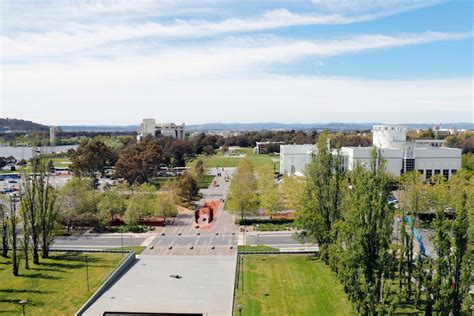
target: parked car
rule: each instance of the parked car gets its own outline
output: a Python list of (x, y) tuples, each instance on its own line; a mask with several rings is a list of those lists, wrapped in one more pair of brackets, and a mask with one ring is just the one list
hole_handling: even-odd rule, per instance
[(14, 192), (18, 191), (18, 189), (14, 187), (6, 187), (1, 190), (0, 191), (1, 194), (5, 194)]

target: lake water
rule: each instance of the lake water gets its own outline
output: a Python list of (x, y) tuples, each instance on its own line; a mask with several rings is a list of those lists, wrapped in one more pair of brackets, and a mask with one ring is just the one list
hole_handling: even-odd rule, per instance
[[(4, 157), (13, 156), (18, 160), (23, 159), (27, 160), (33, 158), (33, 147), (20, 147), (4, 146), (0, 146), (0, 157)], [(66, 145), (62, 146), (56, 146), (38, 147), (35, 149), (41, 153), (54, 153), (65, 152), (71, 149), (76, 149), (79, 145)]]

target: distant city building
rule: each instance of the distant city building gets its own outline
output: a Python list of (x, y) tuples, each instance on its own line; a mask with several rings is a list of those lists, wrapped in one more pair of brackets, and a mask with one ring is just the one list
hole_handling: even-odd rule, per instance
[(56, 140), (56, 137), (57, 133), (62, 132), (62, 129), (58, 126), (51, 126), (49, 129), (49, 136), (50, 144), (54, 144)]
[(443, 138), (450, 135), (457, 135), (458, 131), (456, 128), (444, 128), (440, 125), (438, 125), (433, 127), (433, 132), (437, 138)]
[[(398, 176), (406, 172), (417, 170), (425, 181), (435, 175), (442, 175), (448, 179), (458, 171), (461, 167), (461, 149), (441, 147), (442, 143), (436, 140), (425, 140), (412, 142), (406, 141), (406, 129), (401, 126), (393, 126), (381, 125), (373, 127), (373, 145), (380, 150), (386, 162), (386, 171)], [(315, 151), (315, 145), (282, 145), (280, 151), (280, 173), (285, 174), (304, 174), (307, 165), (311, 162), (311, 158)], [(342, 147), (341, 152), (343, 159), (343, 168), (346, 170), (353, 170), (357, 163), (367, 167), (370, 167), (370, 156), (372, 147)]]
[(143, 119), (138, 130), (137, 140), (139, 141), (147, 136), (157, 137), (161, 135), (166, 137), (167, 136), (171, 137), (175, 139), (179, 139), (184, 140), (185, 138), (185, 124), (178, 125), (174, 123), (156, 123), (155, 119)]

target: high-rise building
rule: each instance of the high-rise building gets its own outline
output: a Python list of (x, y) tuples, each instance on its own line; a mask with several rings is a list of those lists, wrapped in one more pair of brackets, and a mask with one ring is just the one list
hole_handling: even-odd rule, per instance
[(174, 123), (156, 123), (155, 119), (151, 118), (143, 119), (138, 130), (137, 140), (141, 141), (140, 140), (147, 136), (157, 137), (161, 135), (166, 137), (167, 136), (171, 137), (175, 139), (179, 139), (184, 140), (185, 136), (185, 124), (178, 125)]

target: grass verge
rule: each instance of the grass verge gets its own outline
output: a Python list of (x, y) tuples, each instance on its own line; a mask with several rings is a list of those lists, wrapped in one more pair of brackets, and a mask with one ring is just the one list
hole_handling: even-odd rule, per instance
[(26, 315), (72, 315), (78, 310), (100, 285), (105, 276), (117, 265), (122, 258), (122, 254), (105, 254), (91, 253), (87, 254), (89, 282), (89, 291), (87, 287), (86, 258), (82, 253), (52, 253), (50, 259), (41, 259), (41, 264), (37, 265), (30, 263), (31, 267), (29, 270), (24, 269), (22, 260), (20, 268), (20, 276), (13, 277), (10, 259), (0, 258), (0, 277), (2, 281), (0, 285), (0, 313), (7, 315), (21, 315), (21, 307), (18, 302), (25, 299), (28, 301), (26, 308)]
[(241, 245), (239, 246), (238, 247), (238, 251), (264, 251), (262, 252), (269, 251), (279, 251), (279, 248), (269, 247), (271, 246), (257, 245), (244, 245), (246, 246)]
[(244, 255), (239, 278), (239, 286), (236, 290), (235, 315), (239, 315), (238, 305), (242, 303), (242, 315), (354, 315), (353, 309), (336, 277), (324, 263), (307, 255)]

